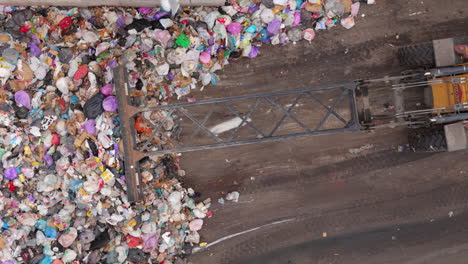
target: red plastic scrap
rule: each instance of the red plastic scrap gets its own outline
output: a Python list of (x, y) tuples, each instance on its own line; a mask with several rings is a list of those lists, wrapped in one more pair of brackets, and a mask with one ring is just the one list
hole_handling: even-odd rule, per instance
[(142, 238), (138, 237), (134, 237), (130, 235), (127, 235), (125, 238), (128, 246), (131, 247), (137, 247), (143, 244), (144, 242), (144, 240)]
[(12, 183), (14, 182), (9, 181), (11, 182), (7, 182), (6, 184), (10, 191), (14, 192), (16, 188), (16, 186)]
[(61, 139), (59, 135), (55, 133), (53, 134), (52, 135), (52, 142), (51, 140), (52, 145), (60, 145)]
[(58, 99), (57, 98), (57, 103), (59, 104), (61, 112), (62, 110), (63, 112), (66, 108), (66, 103), (64, 99), (62, 98)]
[(86, 65), (81, 65), (78, 69), (74, 75), (74, 80), (79, 80), (86, 76), (88, 72), (88, 66)]
[(68, 16), (64, 18), (59, 22), (58, 26), (62, 29), (65, 29), (71, 26), (72, 25), (72, 21), (71, 17)]
[(148, 132), (148, 133), (153, 131), (144, 124), (144, 119), (141, 117), (137, 117), (135, 121), (135, 122), (134, 126), (137, 131), (137, 132), (141, 133)]
[(223, 24), (225, 24), (227, 22), (227, 18), (221, 17), (222, 18), (218, 18), (217, 21)]
[(98, 181), (99, 186), (99, 190), (103, 189), (101, 188), (104, 187), (105, 183), (105, 181), (101, 178), (99, 178)]
[(212, 211), (208, 211), (206, 214), (207, 218), (209, 218), (213, 217), (213, 212)]
[(30, 29), (30, 27), (26, 25), (24, 26), (23, 26), (19, 28), (20, 32), (25, 33), (27, 33)]

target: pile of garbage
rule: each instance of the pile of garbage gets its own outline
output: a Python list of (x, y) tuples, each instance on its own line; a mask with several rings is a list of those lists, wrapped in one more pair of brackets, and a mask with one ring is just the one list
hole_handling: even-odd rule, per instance
[(360, 0), (305, 0), (237, 0), (219, 8), (203, 8), (185, 9), (173, 18), (169, 12), (146, 8), (139, 8), (134, 17), (107, 14), (116, 24), (114, 30), (119, 41), (125, 49), (121, 59), (131, 73), (130, 87), (134, 104), (141, 106), (153, 106), (172, 99), (185, 97), (190, 102), (196, 101), (189, 95), (192, 89), (202, 89), (209, 84), (215, 85), (220, 81), (216, 73), (231, 61), (242, 57), (253, 58), (258, 56), (260, 46), (267, 43), (274, 45), (284, 45), (302, 40), (313, 41), (317, 31), (332, 28), (338, 23), (349, 29), (353, 26), (361, 4)]
[[(339, 22), (347, 28), (353, 24), (360, 2), (348, 0), (308, 0), (266, 0), (260, 1), (238, 0), (219, 8), (184, 8), (178, 12), (156, 8), (122, 8), (110, 7), (80, 8), (0, 7), (0, 153), (0, 263), (122, 263), (126, 262), (179, 263), (201, 242), (199, 232), (205, 218), (211, 217), (211, 200), (200, 201), (198, 193), (183, 186), (185, 172), (180, 169), (177, 155), (147, 158), (140, 163), (144, 187), (144, 200), (132, 205), (127, 200), (120, 126), (112, 70), (120, 64), (124, 64), (129, 73), (129, 95), (136, 106), (165, 104), (175, 97), (196, 100), (186, 96), (194, 89), (218, 83), (216, 72), (221, 69), (232, 59), (257, 56), (262, 43), (285, 44), (303, 39), (313, 40), (317, 31), (329, 28)], [(140, 137), (151, 132), (143, 122), (165, 122), (164, 129), (173, 130), (174, 122), (160, 116), (168, 113), (150, 113), (138, 117), (136, 127)]]

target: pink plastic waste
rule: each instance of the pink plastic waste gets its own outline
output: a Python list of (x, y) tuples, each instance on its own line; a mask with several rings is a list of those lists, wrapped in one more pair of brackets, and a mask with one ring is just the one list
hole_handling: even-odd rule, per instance
[(100, 88), (101, 93), (105, 95), (106, 95), (106, 96), (111, 94), (113, 90), (113, 84), (106, 84), (106, 85)]
[(155, 35), (155, 39), (159, 41), (163, 47), (166, 47), (168, 42), (171, 38), (172, 37), (168, 30), (155, 30), (154, 37)]
[(211, 59), (211, 55), (207, 52), (202, 52), (200, 55), (199, 60), (204, 64), (205, 64), (209, 63)]
[(308, 41), (310, 42), (314, 39), (316, 34), (314, 30), (312, 28), (308, 28), (303, 31), (303, 38)]
[(355, 23), (354, 17), (352, 16), (348, 16), (348, 17), (341, 20), (341, 25), (347, 29), (351, 29), (350, 28), (354, 27)]
[(31, 168), (21, 168), (21, 171), (23, 175), (27, 178), (32, 179), (30, 178), (34, 177), (34, 170)]
[(192, 221), (191, 221), (189, 225), (190, 230), (192, 231), (196, 231), (201, 230), (201, 229), (203, 225), (203, 220), (201, 219), (196, 219)]
[(301, 20), (301, 16), (300, 12), (296, 12), (295, 14), (294, 12), (294, 21), (292, 25), (294, 27), (298, 26), (300, 24)]
[(77, 237), (78, 235), (77, 231), (75, 228), (71, 228), (69, 229), (59, 237), (58, 241), (63, 247), (67, 248), (71, 246)]
[(356, 2), (352, 4), (351, 7), (351, 16), (355, 17), (356, 15), (357, 17), (360, 7), (360, 2)]
[(138, 8), (138, 10), (141, 14), (146, 15), (152, 12), (152, 9), (147, 7), (142, 7)]
[(61, 139), (59, 135), (55, 133), (53, 134), (52, 135), (52, 142), (51, 140), (52, 145), (60, 145)]
[(242, 30), (242, 28), (241, 24), (240, 24), (236, 22), (233, 22), (226, 26), (228, 32), (234, 35), (235, 35), (239, 34)]

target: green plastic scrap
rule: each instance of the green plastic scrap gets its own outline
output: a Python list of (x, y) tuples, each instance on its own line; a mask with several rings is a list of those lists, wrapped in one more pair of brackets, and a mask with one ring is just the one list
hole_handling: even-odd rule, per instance
[(180, 34), (177, 38), (175, 44), (178, 46), (185, 47), (183, 48), (188, 48), (190, 45), (190, 40), (188, 38), (185, 34)]

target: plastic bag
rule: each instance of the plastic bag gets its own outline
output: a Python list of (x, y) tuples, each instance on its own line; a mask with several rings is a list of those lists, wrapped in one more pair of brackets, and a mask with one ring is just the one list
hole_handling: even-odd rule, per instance
[(18, 91), (17, 91), (14, 96), (16, 104), (23, 106), (29, 109), (31, 109), (31, 99), (28, 93), (22, 90)]
[(208, 64), (211, 60), (211, 55), (207, 52), (202, 52), (200, 55), (199, 59), (201, 63), (202, 62), (204, 64)]
[(93, 119), (89, 119), (85, 122), (84, 126), (85, 130), (88, 134), (95, 135), (96, 133), (96, 121)]
[(89, 99), (85, 104), (83, 108), (85, 117), (89, 119), (95, 119), (101, 114), (104, 112), (103, 106), (103, 102), (106, 96), (101, 93), (97, 93)]
[(178, 46), (185, 47), (183, 48), (188, 48), (190, 45), (190, 40), (188, 38), (185, 34), (180, 34), (177, 38), (175, 44)]
[(279, 31), (281, 27), (281, 20), (277, 19), (274, 19), (269, 23), (267, 27), (267, 31), (270, 35), (274, 35), (278, 34)]
[(107, 96), (103, 101), (103, 109), (106, 111), (116, 111), (117, 109), (117, 104), (118, 106), (117, 100), (115, 96)]
[(106, 85), (100, 88), (100, 90), (102, 94), (107, 96), (111, 94), (113, 90), (113, 84), (106, 84)]
[(352, 16), (350, 16), (341, 20), (341, 25), (347, 29), (349, 29), (353, 27), (354, 27), (355, 23), (354, 17)]
[(242, 30), (242, 25), (236, 22), (233, 22), (228, 25), (227, 26), (227, 31), (232, 34), (235, 35), (239, 34)]
[(315, 38), (315, 31), (313, 29), (309, 28), (303, 31), (303, 38), (306, 40), (310, 42)]

